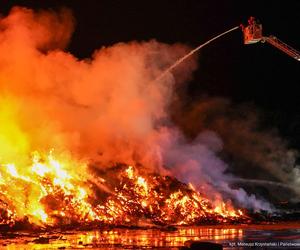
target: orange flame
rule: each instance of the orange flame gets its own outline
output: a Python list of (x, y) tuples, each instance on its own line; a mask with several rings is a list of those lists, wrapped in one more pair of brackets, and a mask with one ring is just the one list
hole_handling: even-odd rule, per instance
[(157, 175), (143, 176), (138, 174), (137, 169), (129, 165), (121, 174), (120, 182), (115, 189), (115, 193), (109, 196), (103, 204), (92, 204), (91, 199), (93, 193), (89, 186), (87, 177), (71, 171), (76, 166), (87, 169), (86, 163), (72, 161), (68, 158), (55, 157), (53, 151), (45, 155), (36, 151), (32, 155), (30, 167), (18, 166), (12, 163), (1, 165), (1, 182), (0, 187), (1, 199), (6, 205), (6, 221), (1, 217), (2, 223), (12, 224), (27, 217), (30, 222), (42, 226), (53, 226), (66, 223), (79, 222), (85, 223), (94, 222), (109, 224), (125, 224), (136, 223), (141, 217), (150, 218), (153, 223), (183, 225), (213, 220), (224, 222), (235, 219), (242, 218), (243, 214), (241, 210), (236, 210), (222, 202), (217, 206), (213, 207), (208, 200), (186, 185), (173, 191), (163, 189), (163, 183), (168, 179)]

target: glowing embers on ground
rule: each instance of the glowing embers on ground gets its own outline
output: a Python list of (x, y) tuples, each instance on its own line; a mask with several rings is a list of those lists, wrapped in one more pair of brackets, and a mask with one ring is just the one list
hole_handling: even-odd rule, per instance
[[(102, 171), (103, 175), (88, 170), (87, 164), (75, 161), (68, 157), (59, 155), (55, 157), (53, 152), (46, 154), (34, 152), (29, 163), (24, 165), (9, 163), (1, 165), (0, 174), (0, 223), (13, 226), (20, 221), (24, 221), (40, 226), (55, 226), (96, 223), (96, 225), (138, 225), (142, 226), (157, 225), (182, 225), (219, 222), (229, 222), (242, 219), (245, 217), (240, 210), (236, 210), (230, 205), (220, 201), (217, 206), (213, 206), (210, 201), (202, 196), (191, 187), (178, 181), (177, 179), (167, 176), (145, 173), (131, 166), (121, 165), (106, 169)], [(102, 189), (97, 183), (101, 180)]]

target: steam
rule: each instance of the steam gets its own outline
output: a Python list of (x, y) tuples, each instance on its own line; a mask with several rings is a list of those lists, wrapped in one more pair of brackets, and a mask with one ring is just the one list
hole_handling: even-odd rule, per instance
[[(173, 71), (174, 75), (170, 73), (156, 81), (152, 81), (177, 59), (186, 54), (190, 50), (182, 44), (167, 45), (156, 41), (142, 42), (119, 43), (111, 47), (96, 50), (90, 59), (80, 60), (64, 50), (70, 39), (74, 26), (74, 21), (69, 11), (64, 9), (57, 13), (42, 11), (35, 12), (26, 8), (14, 7), (8, 16), (0, 19), (0, 157), (2, 162), (8, 162), (17, 157), (21, 160), (35, 150), (46, 150), (68, 151), (77, 157), (95, 161), (99, 167), (104, 168), (120, 162), (128, 164), (140, 164), (149, 170), (172, 174), (184, 181), (191, 182), (201, 190), (211, 190), (217, 197), (221, 192), (236, 200), (239, 204), (250, 208), (270, 210), (270, 205), (240, 188), (232, 188), (227, 184), (229, 166), (219, 157), (224, 148), (224, 143), (213, 129), (199, 129), (194, 140), (188, 141), (186, 137), (170, 118), (169, 112), (170, 106), (175, 96), (174, 88), (191, 77), (191, 73), (196, 69), (195, 57), (188, 60)], [(273, 171), (277, 171), (276, 175), (283, 182), (290, 181), (291, 175), (279, 169), (273, 170), (277, 167), (270, 162), (265, 167)], [(194, 124), (191, 115), (184, 120)], [(259, 156), (257, 161), (264, 161)]]

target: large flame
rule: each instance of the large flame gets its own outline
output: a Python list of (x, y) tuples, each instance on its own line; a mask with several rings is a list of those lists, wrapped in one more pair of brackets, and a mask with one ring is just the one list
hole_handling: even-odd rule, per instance
[[(184, 185), (169, 177), (165, 177), (153, 174), (145, 176), (139, 175), (137, 169), (131, 166), (121, 170), (117, 179), (120, 181), (105, 201), (96, 201), (87, 176), (73, 170), (78, 168), (87, 170), (87, 163), (75, 161), (66, 156), (54, 156), (54, 152), (52, 151), (47, 154), (42, 154), (34, 151), (27, 166), (10, 163), (1, 164), (1, 174), (0, 193), (2, 214), (1, 219), (1, 224), (9, 224), (13, 226), (17, 221), (21, 221), (27, 218), (29, 222), (41, 226), (54, 226), (81, 222), (82, 223), (98, 222), (104, 224), (127, 225), (137, 224), (141, 218), (147, 219), (150, 223), (161, 224), (183, 225), (206, 222), (225, 222), (243, 218), (242, 210), (236, 210), (229, 204), (222, 202), (214, 206), (204, 197), (190, 187)], [(105, 179), (100, 180), (105, 183)]]
[(89, 190), (85, 187), (84, 176), (71, 170), (77, 167), (84, 170), (84, 164), (65, 157), (60, 161), (54, 157), (52, 151), (49, 154), (43, 155), (38, 152), (33, 152), (31, 158), (28, 162), (28, 165), (19, 165), (15, 163), (7, 163), (1, 164), (1, 182), (0, 189), (2, 202), (8, 205), (9, 211), (7, 215), (8, 222), (24, 219), (24, 217), (28, 217), (29, 221), (38, 225), (45, 224), (52, 225), (57, 222), (54, 217), (65, 217), (73, 220), (78, 219), (82, 221), (93, 219), (91, 205), (86, 202)]

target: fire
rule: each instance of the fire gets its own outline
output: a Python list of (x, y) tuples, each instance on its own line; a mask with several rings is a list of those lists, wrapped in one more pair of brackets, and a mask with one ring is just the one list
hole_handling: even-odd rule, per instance
[(156, 224), (163, 224), (184, 225), (205, 222), (226, 222), (231, 220), (240, 219), (244, 216), (241, 210), (236, 210), (222, 202), (214, 208), (209, 200), (187, 185), (181, 183), (170, 177), (153, 174), (139, 174), (137, 168), (130, 166), (121, 168), (119, 182), (114, 189), (113, 193), (102, 203), (96, 202), (94, 196), (88, 177), (81, 175), (71, 170), (76, 166), (87, 171), (87, 163), (73, 161), (67, 158), (56, 157), (53, 150), (46, 155), (36, 151), (32, 153), (30, 166), (21, 166), (11, 163), (1, 165), (0, 203), (2, 211), (1, 224), (13, 224), (28, 218), (29, 222), (41, 226), (53, 226), (76, 223), (122, 224), (129, 225), (138, 223), (141, 218), (147, 219)]
[[(75, 154), (71, 154), (67, 146), (65, 147), (64, 139), (58, 136), (48, 141), (48, 130), (28, 128), (28, 118), (20, 122), (19, 113), (20, 105), (16, 97), (9, 96), (0, 98), (0, 219), (0, 223), (13, 226), (20, 221), (27, 222), (42, 227), (50, 227), (64, 225), (94, 223), (120, 225), (140, 224), (142, 220), (154, 224), (164, 225), (169, 224), (182, 225), (206, 222), (223, 222), (243, 218), (243, 214), (229, 205), (221, 201), (214, 205), (205, 197), (197, 192), (193, 184), (185, 185), (174, 178), (153, 173), (151, 171), (143, 172), (142, 167), (123, 165), (116, 170), (111, 177), (99, 174), (94, 174), (90, 167), (90, 162)], [(58, 150), (51, 149), (51, 144), (58, 145)], [(46, 117), (40, 117), (39, 119), (49, 121)], [(36, 133), (42, 133), (41, 139)], [(35, 148), (40, 150), (31, 150)]]
[(12, 163), (1, 165), (1, 172), (2, 179), (0, 187), (1, 197), (2, 202), (10, 205), (15, 212), (14, 216), (16, 220), (20, 220), (27, 216), (30, 222), (40, 225), (53, 225), (58, 222), (54, 217), (61, 216), (66, 217), (72, 215), (72, 217), (83, 221), (94, 219), (90, 204), (86, 201), (88, 194), (88, 187), (85, 187), (84, 176), (78, 174), (74, 172), (70, 171), (70, 167), (76, 166), (84, 169), (84, 163), (75, 163), (66, 159), (63, 161), (56, 159), (52, 150), (49, 154), (45, 155), (38, 152), (33, 152), (29, 166), (18, 166)]
[[(137, 224), (178, 225), (218, 222), (227, 222), (244, 218), (244, 214), (229, 203), (220, 199), (216, 202), (202, 194), (191, 184), (185, 184), (161, 171), (164, 165), (170, 165), (175, 173), (175, 167), (202, 167), (202, 163), (197, 161), (189, 151), (201, 151), (205, 162), (213, 162), (218, 165), (215, 169), (221, 175), (224, 169), (215, 152), (200, 143), (192, 147), (181, 140), (182, 135), (178, 128), (174, 128), (168, 109), (172, 100), (175, 81), (170, 77), (154, 81), (154, 77), (188, 50), (186, 46), (161, 44), (154, 41), (142, 43), (135, 42), (126, 44), (121, 43), (110, 47), (97, 50), (90, 59), (81, 60), (62, 49), (68, 42), (73, 29), (73, 19), (67, 10), (56, 13), (44, 11), (37, 12), (16, 6), (7, 17), (0, 17), (0, 173), (0, 224), (13, 226), (23, 222), (43, 227), (54, 227), (64, 225), (86, 225), (90, 223), (98, 225), (133, 225)], [(182, 80), (186, 79), (196, 66), (192, 59), (182, 73)], [(207, 141), (216, 142), (215, 137)]]
[(115, 189), (116, 193), (113, 202), (109, 199), (109, 207), (119, 216), (125, 216), (129, 222), (131, 220), (136, 220), (136, 217), (141, 217), (146, 216), (152, 219), (153, 222), (160, 224), (171, 224), (182, 225), (212, 221), (225, 222), (228, 220), (240, 219), (244, 216), (241, 210), (235, 210), (233, 207), (222, 202), (218, 205), (213, 207), (209, 200), (201, 195), (197, 192), (186, 185), (179, 184), (173, 192), (171, 185), (175, 185), (175, 181), (166, 176), (151, 175), (147, 178), (138, 174), (138, 170), (130, 166), (124, 172), (121, 180), (120, 187)]

